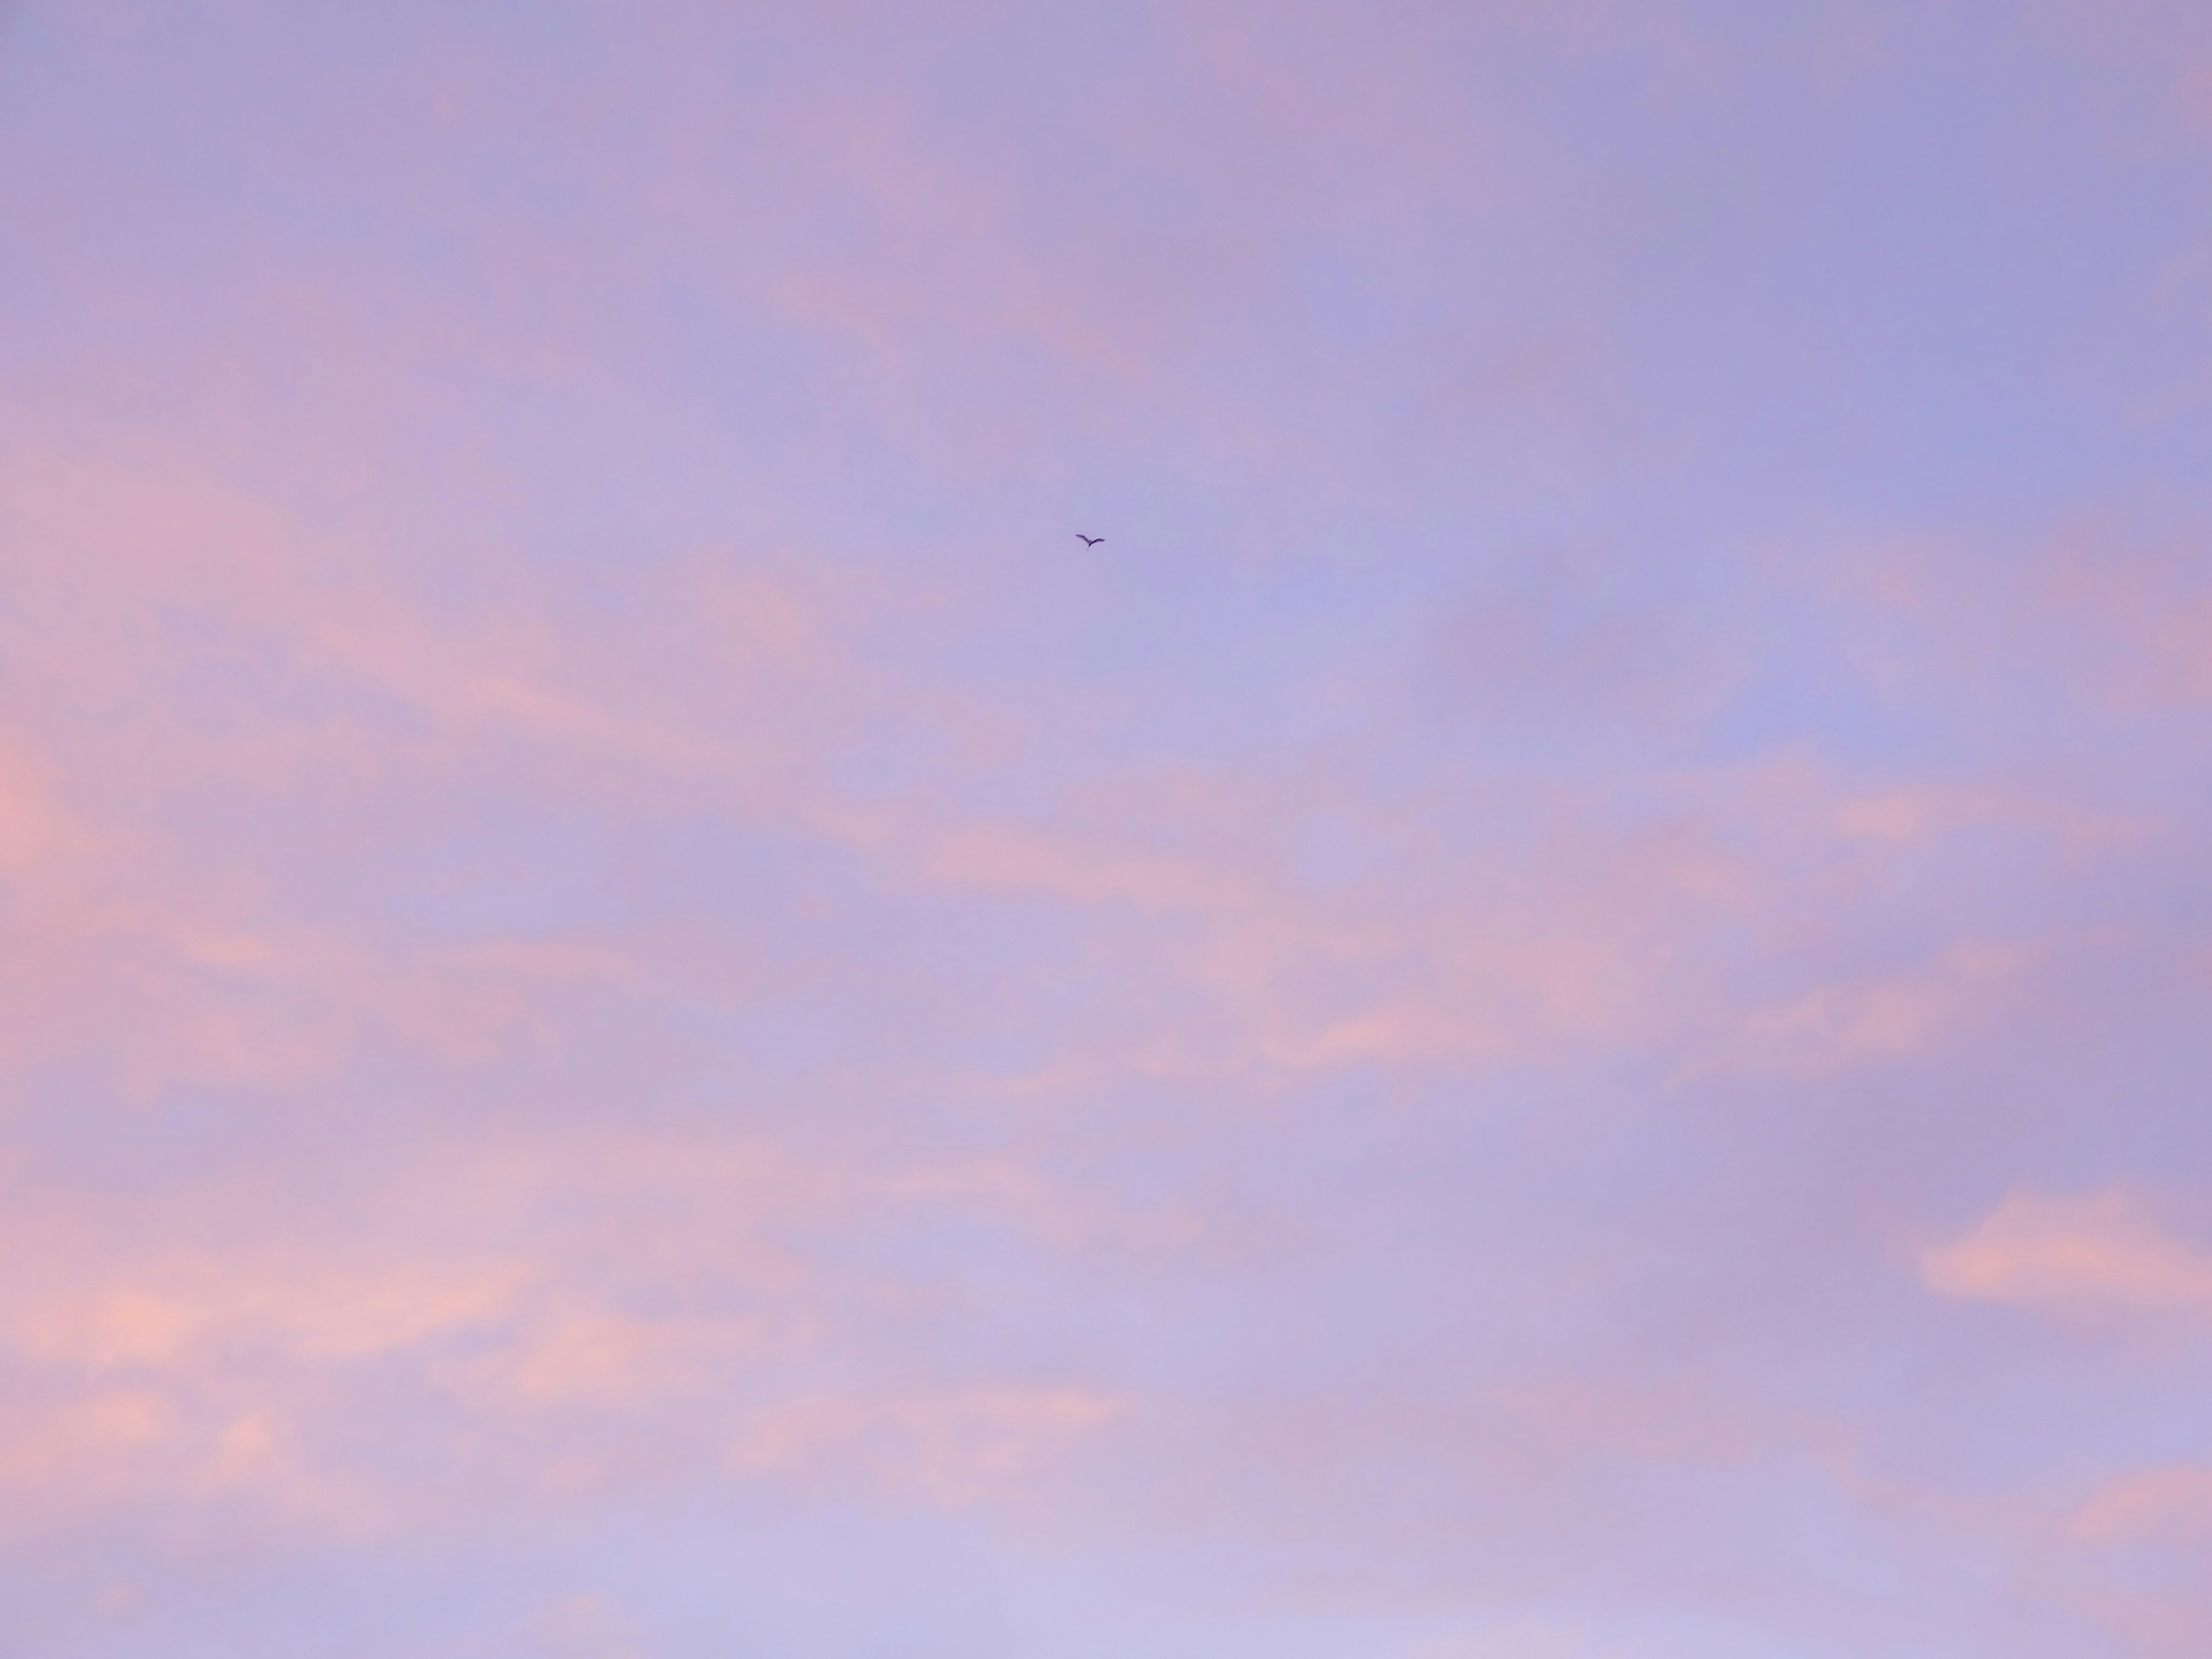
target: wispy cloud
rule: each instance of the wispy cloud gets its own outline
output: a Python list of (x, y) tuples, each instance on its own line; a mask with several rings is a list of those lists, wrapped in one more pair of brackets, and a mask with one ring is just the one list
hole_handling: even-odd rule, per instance
[(12, 11), (0, 52), (0, 1530), (19, 1559), (0, 1644), (108, 1659), (352, 1639), (387, 1652), (1423, 1655), (1424, 1659), (1734, 1659), (1787, 1650), (2186, 1659), (2205, 1649), (2206, 1128), (2208, 569), (2197, 82), (2212, 35), (2189, 5), (1556, 3), (731, 8), (162, 8), (107, 0)]

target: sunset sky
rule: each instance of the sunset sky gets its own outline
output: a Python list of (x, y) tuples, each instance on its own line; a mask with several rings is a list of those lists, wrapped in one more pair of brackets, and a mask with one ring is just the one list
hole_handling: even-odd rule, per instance
[(0, 1655), (21, 1659), (2172, 1659), (2212, 1654), (2212, 9), (2199, 0), (0, 0)]

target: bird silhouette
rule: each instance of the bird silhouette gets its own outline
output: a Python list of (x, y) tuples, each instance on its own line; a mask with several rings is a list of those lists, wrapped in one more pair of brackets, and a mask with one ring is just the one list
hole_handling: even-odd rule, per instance
[(1105, 538), (1102, 537), (1092, 537), (1078, 532), (1079, 538), (1085, 543), (1086, 546), (1092, 546), (1101, 544)]

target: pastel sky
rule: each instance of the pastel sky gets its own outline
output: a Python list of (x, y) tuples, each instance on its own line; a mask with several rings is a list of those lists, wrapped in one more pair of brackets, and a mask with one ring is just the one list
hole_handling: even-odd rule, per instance
[(41, 1659), (2197, 1659), (2212, 1651), (2212, 20), (2202, 0), (12, 0), (0, 36), (0, 1654)]

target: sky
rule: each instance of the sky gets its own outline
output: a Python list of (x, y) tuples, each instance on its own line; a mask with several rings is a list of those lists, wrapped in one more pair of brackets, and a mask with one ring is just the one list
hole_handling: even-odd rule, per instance
[(44, 1659), (2202, 1659), (2212, 1643), (2212, 13), (2194, 0), (14, 0), (0, 9), (0, 1652)]

